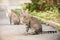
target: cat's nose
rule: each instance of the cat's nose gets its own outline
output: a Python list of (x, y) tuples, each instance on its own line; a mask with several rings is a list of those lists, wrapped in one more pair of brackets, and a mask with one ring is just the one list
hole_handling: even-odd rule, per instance
[(27, 26), (29, 25), (27, 24), (26, 24)]

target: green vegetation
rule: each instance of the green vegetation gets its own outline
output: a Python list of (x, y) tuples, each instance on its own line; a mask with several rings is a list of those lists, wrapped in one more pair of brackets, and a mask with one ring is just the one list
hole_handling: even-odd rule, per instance
[(55, 28), (58, 29), (56, 30), (60, 31), (60, 26)]
[[(59, 10), (60, 12), (60, 6), (58, 5), (54, 5), (48, 6), (46, 1), (42, 1), (42, 2), (39, 0), (30, 0), (33, 2), (31, 3), (25, 4), (23, 9), (26, 8), (24, 9), (29, 9), (29, 13), (40, 18), (44, 18), (48, 20), (51, 20), (55, 22), (60, 23), (60, 15)], [(41, 10), (42, 10), (42, 11), (41, 12)]]
[(44, 10), (47, 5), (47, 2), (45, 1), (41, 2), (40, 0), (31, 0), (32, 2), (33, 3), (28, 3), (24, 4), (23, 9), (29, 9), (30, 12), (31, 10), (31, 12), (35, 10), (38, 12), (39, 11), (40, 11)]
[(32, 11), (34, 12), (28, 12), (31, 14), (40, 18), (43, 18), (48, 20), (52, 20), (56, 22), (60, 23), (60, 18), (59, 17), (60, 15), (57, 11), (53, 12), (52, 11), (40, 12)]

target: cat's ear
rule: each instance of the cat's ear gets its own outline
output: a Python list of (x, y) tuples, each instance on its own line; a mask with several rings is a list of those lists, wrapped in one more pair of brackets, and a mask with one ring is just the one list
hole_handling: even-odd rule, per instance
[(28, 16), (28, 9), (25, 10), (25, 15)]
[(27, 9), (26, 9), (27, 11), (29, 10)]

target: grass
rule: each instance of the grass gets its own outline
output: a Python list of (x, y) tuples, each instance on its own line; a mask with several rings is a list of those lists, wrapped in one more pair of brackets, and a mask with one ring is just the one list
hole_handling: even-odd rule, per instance
[(45, 11), (47, 12), (40, 12), (32, 11), (34, 12), (29, 12), (30, 14), (36, 16), (40, 18), (45, 18), (43, 19), (51, 20), (55, 22), (60, 23), (60, 17), (59, 19), (60, 15), (58, 12), (47, 11), (49, 12)]

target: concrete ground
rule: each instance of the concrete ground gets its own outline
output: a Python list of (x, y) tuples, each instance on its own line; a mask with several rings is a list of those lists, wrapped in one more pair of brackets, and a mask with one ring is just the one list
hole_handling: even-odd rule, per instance
[[(26, 31), (25, 33), (25, 27), (27, 26), (23, 25), (0, 25), (0, 40), (60, 40), (60, 32), (54, 33), (45, 33), (37, 35), (25, 35)], [(43, 27), (43, 31), (56, 30), (52, 28), (52, 27), (44, 25), (42, 25)]]

